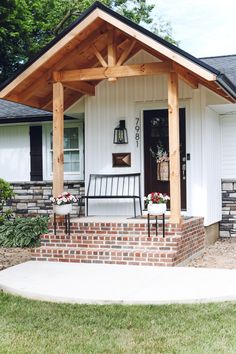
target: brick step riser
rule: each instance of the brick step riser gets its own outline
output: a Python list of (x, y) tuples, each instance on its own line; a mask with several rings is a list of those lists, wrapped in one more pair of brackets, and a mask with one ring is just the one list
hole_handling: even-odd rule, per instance
[(39, 248), (32, 251), (32, 260), (57, 262), (90, 263), (104, 263), (115, 264), (161, 266), (173, 266), (183, 261), (188, 257), (202, 249), (200, 245), (192, 248), (192, 254), (183, 251), (181, 254), (176, 251), (175, 252), (171, 251), (162, 252), (157, 250), (141, 250), (137, 251), (133, 250), (116, 250), (112, 249), (96, 250), (85, 250), (51, 249)]
[(135, 265), (172, 266), (182, 262), (189, 257), (203, 249), (205, 232), (203, 225), (203, 219), (199, 218), (188, 221), (180, 225), (172, 225), (166, 228), (166, 238), (162, 237), (162, 227), (158, 228), (158, 237), (155, 236), (155, 227), (151, 226), (151, 237), (147, 238), (148, 234), (147, 224), (93, 223), (72, 223), (71, 236), (65, 235), (64, 226), (62, 223), (57, 224), (57, 236), (52, 233), (41, 236), (41, 247), (32, 250), (32, 259), (37, 260), (69, 262), (126, 264)]
[(73, 251), (65, 250), (48, 250), (42, 249), (32, 254), (32, 260), (41, 260), (57, 262), (66, 262), (89, 263), (107, 263), (111, 264), (150, 265), (160, 265), (158, 266), (173, 265), (175, 262), (175, 254), (171, 253), (169, 254), (154, 252), (139, 252), (129, 251), (107, 250), (100, 251), (82, 250)]
[[(115, 249), (119, 250), (134, 249), (141, 249), (161, 251), (177, 251), (181, 246), (185, 246), (183, 242), (171, 242), (167, 240), (157, 241), (146, 239), (146, 240), (135, 242), (124, 242), (118, 244), (114, 242), (89, 242), (91, 243), (85, 242), (76, 242), (78, 243), (73, 242), (69, 243), (65, 242), (53, 243), (41, 242), (41, 246), (45, 248), (59, 249), (63, 248), (74, 249), (82, 248), (87, 249)], [(191, 248), (200, 245), (204, 245), (204, 240), (195, 239), (197, 240), (192, 240), (191, 244)]]

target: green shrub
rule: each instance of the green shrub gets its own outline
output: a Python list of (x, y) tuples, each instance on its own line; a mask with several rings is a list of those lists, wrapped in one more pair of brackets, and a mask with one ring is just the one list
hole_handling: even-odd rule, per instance
[(34, 217), (30, 218), (17, 218), (13, 220), (7, 220), (2, 223), (4, 224), (0, 226), (0, 246), (5, 247), (32, 247), (39, 244), (39, 236), (42, 234), (47, 233), (48, 229), (48, 217)]
[(10, 184), (4, 180), (0, 178), (0, 209), (5, 205), (7, 200), (11, 199), (14, 195), (13, 190)]
[(13, 190), (10, 184), (4, 180), (0, 178), (0, 225), (1, 225), (12, 216), (12, 211), (11, 209), (5, 210), (3, 210), (3, 206), (5, 206), (8, 200), (12, 198), (14, 195)]

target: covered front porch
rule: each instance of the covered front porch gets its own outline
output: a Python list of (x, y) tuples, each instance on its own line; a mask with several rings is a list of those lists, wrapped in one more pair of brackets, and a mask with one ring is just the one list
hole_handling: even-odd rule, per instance
[[(147, 177), (142, 159), (144, 147), (143, 127), (141, 123), (136, 127), (140, 129), (139, 142), (129, 129), (130, 142), (121, 150), (107, 142), (107, 135), (114, 129), (109, 122), (113, 119), (112, 112), (116, 112), (116, 121), (121, 120), (123, 115), (128, 115), (127, 123), (132, 127), (130, 116), (135, 122), (137, 111), (144, 112), (144, 106), (148, 104), (156, 108), (164, 106), (168, 113), (164, 120), (168, 120), (168, 143), (165, 148), (168, 152), (169, 166), (169, 175), (168, 179), (170, 198), (170, 222), (181, 224), (181, 178), (186, 170), (187, 151), (180, 157), (181, 148), (179, 127), (180, 117), (179, 107), (183, 107), (190, 112), (190, 102), (192, 98), (197, 110), (200, 103), (200, 110), (190, 113), (201, 116), (206, 107), (204, 97), (213, 91), (220, 102), (234, 101), (226, 81), (217, 78), (217, 71), (181, 50), (131, 22), (100, 4), (96, 3), (63, 34), (57, 40), (50, 44), (9, 83), (2, 88), (1, 94), (2, 98), (53, 111), (53, 142), (50, 154), (53, 158), (53, 196), (59, 195), (64, 189), (64, 111), (69, 112), (84, 96), (85, 134), (85, 145), (79, 150), (81, 166), (83, 160), (81, 157), (84, 149), (84, 172), (81, 167), (80, 178), (84, 178), (86, 189), (90, 173), (113, 173), (118, 172), (108, 162), (107, 156), (115, 152), (131, 152), (131, 172), (138, 172), (142, 174), (142, 196), (152, 191), (144, 187)], [(109, 107), (110, 114), (103, 123), (103, 132), (99, 127), (104, 116), (104, 110), (110, 99), (112, 103)], [(190, 189), (193, 185), (188, 187), (188, 192), (197, 194), (193, 204), (198, 205), (199, 186), (195, 183), (195, 190)], [(191, 149), (198, 151), (198, 136), (191, 136), (194, 145)], [(192, 169), (192, 177), (198, 174), (199, 167), (195, 168), (193, 160)], [(190, 215), (201, 215), (194, 206)], [(126, 95), (136, 93), (130, 102), (128, 96), (124, 97), (124, 91)], [(140, 54), (138, 60), (132, 64), (132, 57)], [(97, 145), (104, 141), (103, 150)], [(194, 154), (189, 154), (189, 161)], [(136, 142), (138, 148), (134, 152)], [(102, 95), (101, 87), (105, 88)], [(187, 173), (185, 180), (190, 177)], [(196, 152), (196, 162), (198, 157)]]
[[(118, 174), (117, 169), (112, 160), (113, 155), (123, 152), (126, 165), (119, 169), (120, 173), (141, 173), (141, 196), (154, 191), (146, 181), (153, 171), (151, 165), (145, 164), (145, 154), (150, 157), (150, 145), (146, 144), (153, 137), (158, 144), (159, 134), (157, 123), (162, 123), (162, 143), (168, 156), (169, 174), (162, 184), (164, 192), (170, 193), (170, 209), (166, 225), (166, 237), (160, 234), (148, 237), (146, 219), (115, 218), (109, 220), (110, 204), (97, 202), (97, 210), (102, 207), (105, 217), (101, 219), (91, 218), (73, 220), (70, 236), (65, 234), (64, 225), (58, 222), (59, 233), (55, 236), (52, 232), (42, 237), (42, 246), (32, 251), (34, 259), (70, 262), (99, 262), (129, 264), (160, 265), (175, 265), (180, 263), (202, 249), (204, 244), (204, 232), (203, 216), (207, 225), (219, 221), (220, 197), (217, 151), (219, 147), (216, 113), (208, 109), (208, 105), (234, 102), (235, 98), (229, 83), (218, 71), (100, 4), (96, 3), (56, 40), (48, 45), (41, 54), (1, 90), (1, 98), (53, 111), (52, 138), (52, 148), (48, 147), (51, 158), (48, 165), (52, 167), (53, 196), (56, 197), (64, 191), (65, 166), (64, 127), (64, 113), (76, 118), (79, 111), (79, 106), (83, 104), (84, 126), (84, 145), (76, 145), (76, 153), (81, 157), (73, 164), (79, 168), (81, 181), (85, 181), (85, 194), (87, 189), (90, 174)], [(129, 137), (127, 144), (114, 144), (113, 133), (118, 122), (126, 120)], [(197, 216), (185, 218), (181, 212), (181, 203), (189, 216)], [(145, 120), (153, 125), (148, 135), (148, 123), (145, 127)], [(73, 156), (73, 146), (69, 146), (71, 156)], [(192, 164), (187, 172), (187, 162)], [(122, 204), (119, 200), (115, 208)], [(188, 197), (184, 196), (184, 189)]]

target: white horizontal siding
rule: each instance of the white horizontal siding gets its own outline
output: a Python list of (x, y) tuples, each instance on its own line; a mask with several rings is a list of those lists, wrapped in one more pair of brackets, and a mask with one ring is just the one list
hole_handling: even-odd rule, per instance
[(30, 181), (30, 151), (29, 126), (0, 126), (0, 177), (6, 180), (11, 182), (16, 181)]
[(221, 128), (222, 150), (222, 170), (221, 172), (222, 178), (236, 178), (236, 115), (224, 115), (226, 116), (221, 116)]

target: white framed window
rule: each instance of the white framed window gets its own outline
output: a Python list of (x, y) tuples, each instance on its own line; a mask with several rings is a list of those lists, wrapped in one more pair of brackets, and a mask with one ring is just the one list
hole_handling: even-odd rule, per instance
[[(65, 122), (64, 131), (64, 180), (84, 180), (83, 161), (83, 122), (69, 123)], [(44, 179), (52, 180), (53, 162), (53, 157), (52, 134), (52, 126), (47, 124), (44, 128), (44, 161), (45, 159), (44, 168)]]

